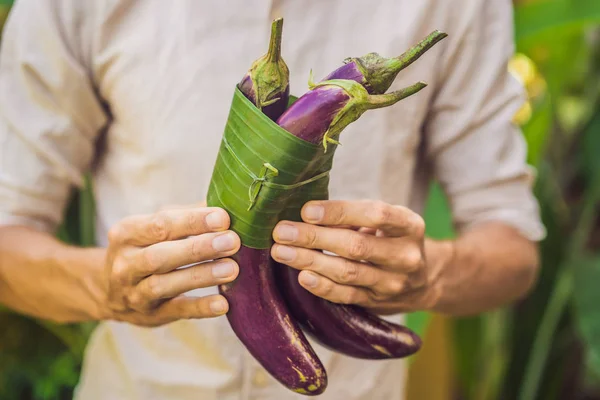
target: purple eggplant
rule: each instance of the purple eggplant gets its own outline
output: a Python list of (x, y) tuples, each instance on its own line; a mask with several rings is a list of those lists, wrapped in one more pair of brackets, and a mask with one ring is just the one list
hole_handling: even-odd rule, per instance
[(306, 395), (317, 395), (323, 392), (327, 385), (327, 377), (325, 369), (288, 309), (276, 284), (274, 273), (274, 264), (268, 249), (254, 249), (243, 246), (233, 258), (238, 262), (240, 273), (234, 282), (220, 286), (220, 293), (230, 302), (230, 309), (226, 316), (233, 330), (248, 350), (270, 374), (286, 387), (298, 393)]
[(273, 21), (271, 28), (271, 33), (268, 51), (265, 55), (255, 61), (238, 86), (241, 92), (259, 109), (272, 120), (276, 120), (284, 111), (288, 105), (289, 95), (289, 70), (281, 55), (281, 47), (283, 24), (283, 19), (280, 18)]
[(284, 265), (278, 265), (278, 283), (288, 302), (291, 312), (310, 336), (322, 345), (330, 349), (352, 357), (366, 359), (377, 359), (400, 358), (414, 354), (421, 346), (422, 342), (418, 335), (406, 327), (386, 321), (358, 306), (336, 304), (311, 294), (298, 284), (299, 271), (295, 270)]
[(278, 125), (294, 135), (308, 142), (315, 143), (322, 142), (326, 151), (328, 143), (339, 143), (335, 138), (351, 123), (355, 121), (367, 110), (388, 107), (405, 98), (418, 92), (426, 86), (425, 82), (420, 82), (408, 87), (391, 93), (376, 95), (370, 95), (364, 87), (356, 81), (343, 79), (334, 79), (317, 83), (312, 82), (312, 72), (309, 81), (309, 91), (294, 102), (276, 121)]
[(364, 86), (370, 94), (383, 94), (388, 90), (399, 73), (417, 60), (426, 52), (439, 42), (448, 36), (447, 34), (436, 30), (431, 33), (420, 42), (398, 57), (390, 58), (383, 57), (377, 53), (372, 52), (360, 57), (352, 57), (345, 60), (343, 65), (326, 76), (323, 81), (335, 79), (344, 79), (353, 80)]
[[(390, 87), (398, 73), (412, 63), (436, 43), (445, 38), (446, 34), (436, 31), (400, 57), (393, 59), (386, 59), (374, 53), (358, 58), (348, 59), (345, 65), (330, 74), (317, 85), (309, 82), (310, 91), (300, 98), (277, 120), (278, 124), (297, 137), (312, 143), (322, 142), (326, 149), (327, 143), (337, 143), (336, 138), (347, 125), (359, 118), (362, 113), (368, 109), (386, 107), (421, 90), (426, 85), (421, 82), (397, 92), (382, 94)], [(353, 357), (365, 359), (379, 359), (402, 358), (418, 352), (422, 344), (421, 339), (407, 327), (386, 321), (358, 306), (333, 303), (311, 294), (298, 283), (299, 271), (281, 264), (277, 271), (279, 286), (293, 315), (308, 335), (327, 348)]]
[[(269, 249), (256, 249), (244, 246), (232, 257), (239, 265), (239, 275), (234, 282), (219, 286), (219, 292), (229, 301), (228, 321), (236, 335), (256, 360), (277, 380), (291, 390), (309, 396), (321, 394), (327, 386), (327, 375), (324, 367), (297, 323), (291, 316), (290, 312), (277, 287), (274, 275), (274, 262), (271, 258)], [(241, 92), (268, 117), (274, 120), (282, 114), (288, 104), (289, 96), (289, 72), (280, 54), (283, 19), (278, 19), (273, 22), (268, 53), (253, 63), (252, 67), (238, 86)]]

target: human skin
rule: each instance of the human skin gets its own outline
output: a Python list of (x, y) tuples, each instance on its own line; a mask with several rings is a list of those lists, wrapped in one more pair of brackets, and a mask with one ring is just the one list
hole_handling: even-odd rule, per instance
[[(436, 241), (425, 237), (425, 225), (420, 216), (406, 208), (375, 201), (332, 201), (308, 202), (302, 210), (303, 222), (281, 221), (274, 231), (273, 257), (279, 262), (301, 270), (299, 281), (309, 292), (335, 302), (357, 304), (380, 314), (427, 310), (453, 315), (475, 314), (503, 305), (524, 295), (534, 284), (539, 264), (536, 244), (526, 239), (515, 230), (499, 222), (481, 224), (453, 240)], [(181, 319), (211, 318), (225, 314), (229, 308), (223, 296), (188, 297), (183, 294), (193, 289), (213, 286), (234, 280), (238, 273), (238, 265), (230, 258), (240, 247), (239, 236), (228, 230), (230, 221), (225, 210), (198, 205), (170, 207), (155, 214), (128, 217), (111, 227), (108, 248), (81, 248), (62, 243), (49, 234), (20, 226), (0, 227), (0, 303), (28, 315), (63, 323), (94, 320), (118, 320), (142, 326), (157, 326)], [(337, 254), (333, 256), (316, 250), (324, 250)], [(179, 266), (193, 264), (185, 269)]]

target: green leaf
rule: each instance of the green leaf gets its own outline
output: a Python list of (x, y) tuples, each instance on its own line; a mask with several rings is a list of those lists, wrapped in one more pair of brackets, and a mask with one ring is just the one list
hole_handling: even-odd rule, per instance
[(594, 375), (596, 379), (600, 380), (600, 306), (600, 292), (597, 285), (600, 281), (600, 253), (594, 256), (589, 256), (581, 260), (578, 264), (574, 266), (574, 281), (576, 289), (574, 292), (575, 317), (577, 328), (584, 342), (587, 351), (586, 356), (589, 368)]
[[(426, 232), (427, 236), (437, 239), (447, 239), (454, 236), (451, 213), (447, 200), (439, 184), (435, 183), (431, 187), (429, 195), (425, 206), (424, 217), (426, 224)], [(406, 315), (406, 325), (422, 338), (425, 334), (432, 318), (431, 314), (426, 312), (415, 312)]]
[(96, 245), (95, 236), (95, 206), (93, 192), (93, 188), (90, 176), (86, 174), (85, 182), (85, 186), (81, 191), (79, 201), (79, 219), (80, 223), (79, 227), (80, 235), (80, 245), (87, 247)]
[(578, 28), (587, 24), (600, 22), (600, 3), (596, 0), (544, 0), (528, 3), (520, 6), (515, 9), (515, 34), (517, 41), (529, 40), (537, 35), (544, 33), (551, 30), (556, 33), (559, 30), (573, 28)]
[(438, 183), (432, 183), (427, 200), (423, 217), (426, 224), (426, 235), (435, 239), (449, 239), (455, 236), (452, 219), (451, 210), (446, 196)]
[(327, 174), (331, 167), (336, 146), (330, 143), (327, 153), (321, 144), (312, 144), (294, 136), (277, 125), (261, 112), (236, 88), (234, 93), (229, 116), (215, 165), (207, 196), (207, 205), (224, 208), (231, 215), (231, 229), (239, 235), (242, 243), (246, 247), (266, 249), (272, 245), (272, 232), (277, 222), (284, 219), (300, 220), (300, 209), (307, 201), (328, 198), (328, 190), (329, 178)]
[(538, 165), (544, 153), (552, 123), (552, 110), (550, 98), (549, 96), (545, 96), (541, 103), (535, 111), (530, 119), (522, 129), (527, 143), (528, 149), (527, 162), (534, 166)]
[(410, 313), (406, 315), (405, 320), (405, 325), (414, 332), (422, 338), (425, 334), (429, 323), (430, 323), (432, 316), (427, 312), (413, 312), (415, 313)]
[(474, 316), (470, 317), (463, 317), (454, 319), (452, 335), (455, 357), (455, 367), (460, 389), (465, 399), (476, 399), (477, 388), (478, 382), (483, 378), (483, 370), (480, 366), (480, 362), (482, 358), (483, 345), (483, 333), (484, 329), (482, 316)]
[(599, 155), (600, 147), (600, 110), (598, 110), (591, 120), (583, 135), (582, 142), (582, 150), (581, 154), (582, 158), (582, 166), (583, 172), (587, 179), (588, 185), (591, 186), (600, 185), (600, 159)]

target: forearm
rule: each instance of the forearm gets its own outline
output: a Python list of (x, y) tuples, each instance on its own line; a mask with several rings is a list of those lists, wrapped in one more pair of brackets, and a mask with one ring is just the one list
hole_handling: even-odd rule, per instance
[(105, 292), (103, 281), (103, 270), (105, 250), (97, 248), (79, 248), (66, 245), (50, 235), (26, 227), (0, 227), (0, 303), (19, 312), (40, 318), (63, 322), (75, 322), (101, 319), (103, 315), (101, 304)]
[(501, 223), (489, 223), (476, 228), (462, 235), (453, 241), (441, 241), (427, 240), (425, 246), (426, 256), (429, 262), (433, 263), (440, 271), (438, 279), (441, 294), (434, 311), (454, 315), (468, 315), (487, 311), (506, 304), (523, 296), (530, 290), (536, 279), (539, 264), (537, 246), (517, 233), (517, 231)]

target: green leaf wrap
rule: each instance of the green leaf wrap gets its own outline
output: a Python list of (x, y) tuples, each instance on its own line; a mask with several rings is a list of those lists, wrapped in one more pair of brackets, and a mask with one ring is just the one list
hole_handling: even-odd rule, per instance
[(309, 143), (292, 135), (260, 112), (236, 87), (207, 196), (207, 205), (211, 207), (221, 207), (229, 213), (231, 220), (230, 228), (240, 236), (242, 244), (247, 247), (261, 249), (271, 248), (272, 242), (272, 232), (276, 224), (283, 219), (299, 221), (300, 217), (300, 209), (308, 200), (328, 199), (329, 172), (332, 166), (336, 145), (330, 145), (325, 153), (322, 145)]

